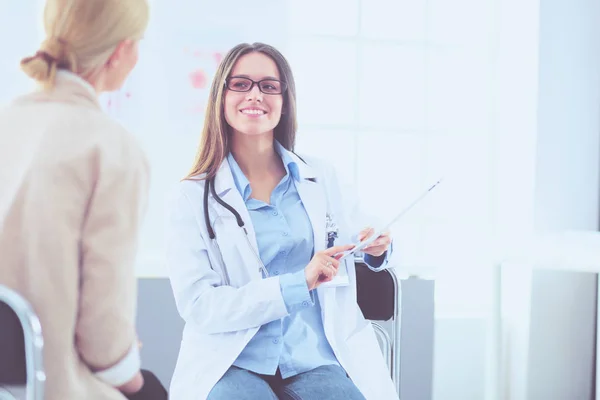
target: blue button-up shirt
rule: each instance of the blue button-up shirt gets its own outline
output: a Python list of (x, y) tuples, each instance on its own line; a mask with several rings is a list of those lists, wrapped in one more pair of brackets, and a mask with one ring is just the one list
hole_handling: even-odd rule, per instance
[[(308, 291), (304, 270), (312, 258), (314, 251), (313, 228), (296, 188), (296, 184), (300, 179), (298, 167), (296, 163), (279, 143), (275, 141), (276, 150), (282, 159), (286, 174), (271, 193), (270, 204), (251, 198), (251, 188), (248, 180), (231, 154), (227, 158), (237, 188), (244, 200), (250, 215), (255, 232), (260, 257), (270, 276), (280, 276), (281, 290), (289, 315), (280, 320), (273, 321), (262, 326), (235, 361), (235, 366), (261, 374), (274, 375), (279, 367), (283, 379), (326, 365), (339, 365), (325, 335), (318, 296)], [(380, 257), (365, 257), (365, 261), (372, 269), (383, 268), (387, 262), (387, 254)]]
[(247, 206), (255, 231), (260, 257), (270, 276), (280, 276), (281, 292), (290, 315), (280, 320), (273, 321), (262, 326), (234, 363), (235, 366), (261, 374), (274, 375), (279, 367), (283, 379), (325, 365), (339, 365), (325, 335), (318, 296), (309, 293), (305, 277), (304, 269), (311, 259), (314, 251), (313, 229), (296, 187), (299, 177), (298, 166), (277, 142), (276, 147), (282, 158), (286, 173), (271, 194), (270, 204), (251, 198), (251, 190), (248, 180), (230, 153), (228, 159), (235, 183)]

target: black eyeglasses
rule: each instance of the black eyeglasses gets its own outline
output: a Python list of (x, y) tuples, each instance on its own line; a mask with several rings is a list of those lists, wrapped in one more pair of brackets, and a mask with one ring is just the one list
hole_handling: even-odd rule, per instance
[(273, 79), (265, 79), (258, 81), (243, 77), (232, 77), (227, 79), (225, 83), (227, 89), (237, 92), (250, 92), (256, 84), (262, 93), (271, 95), (282, 94), (287, 88), (287, 83)]

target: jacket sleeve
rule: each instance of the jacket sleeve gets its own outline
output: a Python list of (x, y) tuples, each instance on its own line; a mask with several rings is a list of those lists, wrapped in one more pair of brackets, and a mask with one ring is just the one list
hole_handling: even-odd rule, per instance
[(146, 209), (149, 175), (147, 162), (140, 148), (130, 142), (113, 141), (110, 149), (98, 149), (94, 155), (95, 184), (88, 206), (85, 222), (82, 228), (79, 313), (76, 325), (76, 344), (81, 358), (99, 378), (116, 387), (132, 379), (139, 370), (140, 363), (135, 331), (136, 285), (135, 267), (134, 263), (141, 221)]
[[(199, 224), (204, 225), (204, 217), (200, 211), (197, 218), (195, 211), (200, 210), (201, 204), (193, 204), (180, 185), (168, 203), (167, 207), (166, 230), (167, 262), (170, 279), (178, 311), (186, 323), (192, 323), (202, 333), (211, 334), (238, 331), (260, 326), (290, 314), (282, 293), (280, 277), (270, 277), (265, 279), (253, 280), (241, 287), (228, 286), (224, 279), (225, 273), (210, 263), (208, 245), (214, 246), (204, 236)], [(311, 307), (311, 302), (303, 301), (300, 307)]]

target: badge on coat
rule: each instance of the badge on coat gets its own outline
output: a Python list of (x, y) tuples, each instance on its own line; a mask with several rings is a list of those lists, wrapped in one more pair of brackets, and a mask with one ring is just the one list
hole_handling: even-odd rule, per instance
[[(330, 287), (349, 286), (349, 279), (346, 260), (345, 260), (340, 263), (338, 273), (333, 280), (321, 284), (322, 288)], [(326, 213), (326, 238), (327, 248), (331, 248), (335, 245), (335, 241), (338, 237), (339, 229), (335, 221), (334, 215), (331, 213)]]
[(337, 239), (339, 230), (337, 224), (336, 224), (332, 214), (328, 212), (326, 215), (326, 247), (328, 248), (333, 247), (336, 239)]

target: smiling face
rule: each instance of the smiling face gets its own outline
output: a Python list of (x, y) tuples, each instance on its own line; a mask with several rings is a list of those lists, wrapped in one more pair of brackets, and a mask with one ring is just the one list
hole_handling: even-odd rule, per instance
[(233, 130), (233, 134), (254, 135), (268, 135), (273, 136), (273, 131), (280, 121), (283, 104), (283, 96), (280, 92), (284, 88), (280, 82), (280, 75), (276, 63), (268, 56), (259, 52), (253, 52), (241, 56), (237, 61), (228, 79), (224, 105), (226, 121)]

